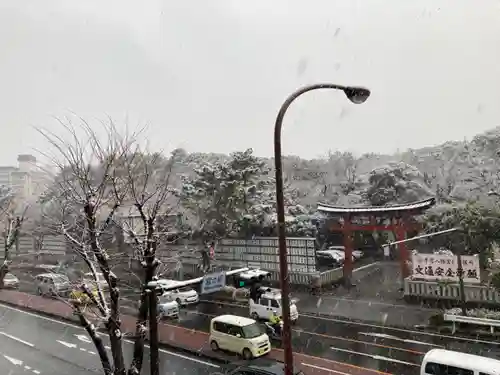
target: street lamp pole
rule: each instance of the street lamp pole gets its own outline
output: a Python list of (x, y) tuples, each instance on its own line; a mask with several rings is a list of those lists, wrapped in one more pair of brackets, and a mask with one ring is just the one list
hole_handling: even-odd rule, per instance
[(329, 83), (311, 85), (300, 88), (289, 96), (282, 105), (277, 116), (275, 124), (274, 141), (275, 174), (276, 184), (276, 194), (278, 227), (279, 249), (280, 280), (282, 297), (283, 337), (285, 371), (285, 375), (293, 375), (293, 353), (291, 339), (290, 300), (289, 296), (290, 292), (289, 284), (285, 226), (284, 197), (283, 189), (284, 191), (281, 152), (281, 133), (282, 125), (285, 114), (289, 107), (298, 97), (307, 92), (320, 89), (327, 89), (342, 90), (350, 101), (356, 104), (361, 104), (369, 97), (370, 92), (367, 88), (343, 86)]

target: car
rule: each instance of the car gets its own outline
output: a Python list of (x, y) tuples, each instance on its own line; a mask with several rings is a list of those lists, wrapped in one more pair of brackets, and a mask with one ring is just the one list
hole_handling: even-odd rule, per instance
[[(175, 280), (161, 279), (157, 281), (160, 285), (160, 286), (166, 289), (167, 287), (170, 290), (163, 292), (170, 294), (173, 300), (175, 300), (179, 306), (184, 306), (192, 304), (195, 304), (199, 302), (199, 297), (197, 292), (193, 289), (189, 287), (185, 286), (180, 286), (176, 288), (175, 287), (179, 282)], [(174, 290), (169, 288), (175, 288)]]
[[(279, 316), (282, 316), (282, 298), (281, 291), (276, 289), (270, 289), (262, 294), (260, 298), (256, 301), (253, 301), (253, 299), (249, 299), (249, 309), (250, 317), (256, 320), (260, 319), (268, 321), (275, 310)], [(299, 314), (295, 299), (291, 298), (290, 301), (290, 319), (293, 325), (296, 323), (299, 317)]]
[(164, 293), (164, 294), (158, 297), (158, 317), (161, 319), (166, 317), (169, 318), (179, 318), (179, 306), (177, 302), (173, 299), (172, 295), (168, 293)]
[[(352, 255), (354, 260), (358, 260), (360, 259), (364, 256), (364, 252), (360, 250), (352, 250)], [(330, 246), (328, 249), (328, 250), (332, 250), (339, 251), (343, 253), (345, 253), (345, 247), (343, 246)]]
[(19, 286), (19, 280), (16, 276), (9, 272), (5, 274), (3, 281), (4, 288), (17, 289)]
[(316, 259), (319, 267), (323, 267), (334, 268), (342, 266), (344, 262), (345, 258), (344, 254), (338, 251), (332, 250), (320, 250), (316, 252)]
[(45, 296), (45, 295), (54, 296), (66, 297), (70, 294), (72, 290), (71, 283), (69, 279), (66, 275), (54, 273), (47, 273), (43, 274), (40, 274), (35, 277), (35, 284), (36, 290), (38, 295)]
[(209, 339), (211, 350), (216, 351), (220, 349), (238, 354), (246, 360), (267, 355), (271, 350), (271, 344), (268, 336), (257, 322), (252, 319), (244, 317), (232, 315), (222, 315), (213, 318), (210, 323), (210, 334)]
[[(230, 364), (222, 368), (221, 373), (225, 375), (284, 375), (284, 363), (270, 360), (261, 360), (257, 361), (259, 362), (240, 364)], [(294, 370), (294, 375), (303, 375), (305, 374), (301, 371)]]

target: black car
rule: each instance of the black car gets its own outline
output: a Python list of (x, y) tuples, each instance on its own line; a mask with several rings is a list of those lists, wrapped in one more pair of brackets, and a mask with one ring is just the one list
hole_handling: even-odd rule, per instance
[[(263, 360), (256, 360), (248, 363), (237, 365), (239, 364), (233, 364), (223, 369), (222, 374), (229, 375), (284, 375), (284, 364), (280, 362), (262, 359)], [(304, 375), (303, 371), (295, 371), (295, 375)]]

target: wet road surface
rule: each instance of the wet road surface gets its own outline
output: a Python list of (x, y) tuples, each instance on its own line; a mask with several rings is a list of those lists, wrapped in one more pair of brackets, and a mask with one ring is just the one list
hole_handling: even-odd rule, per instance
[[(293, 329), (292, 339), (294, 347), (297, 351), (312, 355), (371, 369), (401, 375), (418, 374), (420, 365), (423, 357), (428, 350), (435, 348), (443, 348), (500, 359), (500, 343), (489, 340), (474, 339), (457, 336), (450, 336), (403, 329), (386, 327), (363, 323), (350, 322), (321, 316), (307, 315), (301, 315), (297, 324)], [(197, 305), (183, 308), (179, 321), (170, 321), (184, 327), (198, 330), (207, 331), (211, 317), (223, 314), (231, 314), (243, 316), (248, 316), (248, 309), (240, 306), (227, 303), (201, 303)], [(275, 342), (273, 346), (280, 347), (280, 342)]]

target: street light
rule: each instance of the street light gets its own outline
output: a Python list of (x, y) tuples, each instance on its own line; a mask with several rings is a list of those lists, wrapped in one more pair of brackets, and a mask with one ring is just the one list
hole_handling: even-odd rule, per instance
[(281, 152), (281, 132), (283, 119), (286, 112), (289, 107), (298, 97), (307, 92), (320, 89), (327, 89), (342, 90), (348, 99), (355, 104), (362, 104), (370, 95), (370, 90), (361, 87), (343, 86), (329, 83), (311, 85), (300, 88), (289, 96), (282, 105), (276, 119), (275, 125), (274, 142), (276, 190), (277, 211), (278, 223), (279, 249), (280, 279), (282, 297), (283, 335), (284, 356), (285, 368), (285, 375), (293, 375), (293, 354), (291, 342), (290, 307), (287, 254), (285, 231), (285, 222), (282, 167)]

